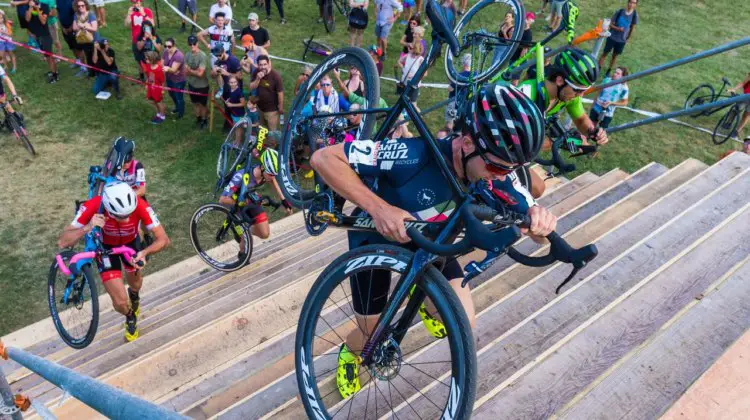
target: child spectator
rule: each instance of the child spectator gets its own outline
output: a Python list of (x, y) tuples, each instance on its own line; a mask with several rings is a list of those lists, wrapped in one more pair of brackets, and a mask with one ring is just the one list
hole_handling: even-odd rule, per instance
[(368, 14), (367, 10), (369, 5), (369, 0), (349, 0), (349, 6), (352, 8), (349, 16), (349, 23), (350, 45), (354, 47), (361, 47), (363, 34), (368, 24)]
[[(416, 44), (408, 47), (409, 53), (398, 61), (398, 65), (402, 70), (401, 84), (406, 85), (414, 76), (422, 63), (424, 59), (421, 52), (423, 52), (421, 43)], [(416, 103), (419, 93), (418, 89), (414, 89), (409, 99), (412, 103)]]
[(8, 20), (4, 12), (0, 10), (0, 36), (9, 39), (7, 40), (0, 40), (0, 53), (2, 56), (2, 62), (7, 66), (9, 62), (12, 66), (9, 74), (16, 74), (16, 67), (15, 44), (9, 42), (12, 38), (12, 22)]
[(382, 49), (374, 44), (367, 48), (370, 55), (374, 61), (378, 72), (378, 76), (382, 76), (383, 69), (382, 56)]
[[(245, 108), (246, 104), (242, 89), (236, 76), (229, 76), (228, 89), (225, 90), (223, 94), (223, 100), (225, 105), (225, 109), (232, 119), (233, 125), (237, 125), (237, 124), (245, 114)], [(235, 134), (234, 145), (238, 147), (242, 146), (243, 134), (244, 130), (240, 127), (236, 127)]]
[(163, 87), (165, 83), (165, 75), (163, 69), (163, 65), (160, 59), (158, 51), (149, 51), (144, 54), (145, 60), (141, 65), (146, 78), (147, 87), (146, 88), (146, 97), (152, 104), (156, 110), (156, 114), (151, 122), (158, 125), (165, 121), (165, 106), (163, 103)]

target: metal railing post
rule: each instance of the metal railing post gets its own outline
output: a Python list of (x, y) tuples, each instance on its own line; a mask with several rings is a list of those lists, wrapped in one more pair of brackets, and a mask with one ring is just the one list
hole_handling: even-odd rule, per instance
[(602, 31), (599, 35), (598, 39), (596, 40), (592, 51), (592, 55), (596, 58), (598, 58), (605, 40), (611, 35), (609, 32), (610, 23), (610, 19), (603, 19), (602, 26)]
[[(1, 369), (0, 370), (0, 405), (4, 405), (6, 407), (15, 407), (14, 396), (6, 379)], [(20, 411), (17, 411), (9, 416), (13, 420), (22, 420), (23, 417)], [(2, 417), (1, 413), (0, 417)]]

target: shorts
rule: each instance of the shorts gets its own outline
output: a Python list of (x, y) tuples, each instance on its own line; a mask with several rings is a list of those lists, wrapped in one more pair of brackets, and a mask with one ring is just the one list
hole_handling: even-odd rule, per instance
[(236, 124), (244, 117), (242, 116), (238, 116), (230, 114), (230, 116), (234, 124)]
[(205, 94), (205, 96), (194, 94), (189, 94), (191, 103), (195, 104), (199, 104), (205, 106), (207, 105), (208, 99), (209, 88), (208, 86), (201, 88), (197, 88), (192, 86), (188, 84), (188, 89), (189, 91), (198, 93)]
[(57, 22), (53, 25), (48, 25), (50, 33), (50, 35), (54, 44), (59, 43), (59, 22)]
[(415, 7), (415, 1), (413, 0), (404, 0), (402, 3), (404, 8), (411, 8)]
[[(350, 277), (350, 282), (353, 308), (356, 313), (362, 315), (374, 315), (382, 313), (388, 301), (391, 281), (391, 272), (386, 270), (371, 270), (369, 271), (363, 271)], [(441, 272), (447, 280), (463, 279), (464, 275), (462, 268), (455, 258), (447, 260)]]
[[(127, 261), (124, 260), (124, 256), (120, 255), (110, 256), (111, 269), (105, 269), (102, 263), (101, 265), (100, 263), (101, 279), (103, 283), (116, 278), (122, 278), (122, 272), (123, 268), (127, 273), (135, 273), (139, 269), (132, 265)], [(136, 239), (125, 245), (133, 249), (137, 252), (143, 249), (139, 236)], [(116, 246), (103, 245), (104, 249), (111, 249)]]
[(375, 34), (377, 38), (386, 40), (393, 25), (392, 23), (387, 23), (382, 25), (376, 23), (375, 28)]
[(40, 49), (45, 52), (52, 53), (52, 46), (53, 44), (52, 37), (48, 35), (44, 36), (37, 36), (36, 39)]
[(615, 41), (608, 38), (606, 42), (604, 47), (603, 54), (607, 54), (614, 49), (614, 55), (621, 55), (624, 49), (626, 42), (621, 42)]
[(197, 12), (197, 4), (196, 0), (179, 0), (178, 5), (178, 10), (182, 13), (184, 13), (187, 9), (191, 15), (195, 15)]
[(12, 43), (8, 41), (0, 41), (0, 52), (9, 51), (14, 51), (16, 48), (15, 44)]
[(105, 3), (104, 4), (104, 0), (91, 0), (90, 3), (92, 6), (99, 7), (104, 7)]
[[(19, 26), (23, 29), (28, 29), (28, 23), (25, 18), (25, 11), (24, 14), (17, 13)], [(18, 7), (17, 10), (18, 12)]]
[(144, 61), (144, 57), (143, 52), (138, 49), (137, 44), (138, 43), (132, 43), (132, 50), (133, 56), (136, 62), (139, 63), (143, 61)]
[(163, 98), (163, 89), (162, 89), (158, 87), (148, 87), (146, 88), (147, 92), (146, 97), (148, 100), (152, 100), (157, 103), (158, 103), (162, 102)]
[(266, 213), (261, 205), (250, 202), (248, 202), (243, 211), (246, 217), (250, 220), (252, 224), (258, 224), (268, 222), (268, 217)]
[(66, 43), (71, 50), (76, 51), (82, 50), (82, 47), (80, 47), (76, 40), (75, 34), (72, 30), (72, 26), (71, 28), (62, 28), (69, 32), (67, 33), (63, 32), (63, 38), (66, 42)]
[(553, 0), (551, 4), (551, 6), (550, 11), (551, 15), (562, 15), (563, 6), (566, 4), (567, 0)]

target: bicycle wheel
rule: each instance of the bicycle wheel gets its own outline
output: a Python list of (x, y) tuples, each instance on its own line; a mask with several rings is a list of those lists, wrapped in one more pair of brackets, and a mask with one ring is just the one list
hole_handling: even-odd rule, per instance
[(323, 13), (323, 22), (327, 33), (331, 33), (335, 31), (335, 21), (333, 0), (324, 0)]
[(190, 236), (192, 244), (201, 259), (216, 270), (227, 272), (234, 271), (246, 265), (251, 257), (253, 248), (252, 236), (250, 232), (250, 226), (240, 220), (225, 207), (219, 204), (207, 204), (198, 208), (192, 216), (190, 224)]
[[(361, 390), (343, 401), (336, 387), (338, 351), (347, 334), (356, 330), (363, 331), (374, 328), (354, 319), (354, 299), (371, 296), (372, 289), (361, 288), (357, 298), (353, 298), (350, 276), (370, 276), (374, 269), (388, 271), (392, 276), (388, 301), (399, 276), (404, 273), (413, 255), (409, 250), (389, 245), (369, 245), (349, 251), (330, 264), (313, 285), (304, 303), (297, 329), (295, 349), (295, 366), (300, 396), (309, 418), (332, 418), (354, 414), (356, 418), (377, 418), (390, 410), (390, 417), (451, 418), (456, 419), (469, 418), (473, 406), (476, 381), (476, 356), (469, 322), (459, 300), (444, 277), (434, 267), (429, 269), (416, 286), (432, 303), (447, 332), (447, 338), (437, 340), (425, 330), (416, 311), (417, 301), (408, 301), (396, 315), (392, 324), (386, 327), (383, 340), (375, 344), (373, 362), (370, 366), (358, 365)], [(406, 313), (415, 314), (412, 319), (406, 320), (411, 327), (397, 332), (397, 326)], [(370, 304), (359, 301), (360, 308)], [(384, 289), (373, 293), (384, 293)]]
[[(469, 83), (482, 83), (492, 76), (509, 61), (518, 47), (517, 41), (521, 39), (525, 25), (525, 10), (522, 2), (515, 0), (481, 0), (468, 10), (455, 26), (454, 33), (459, 41), (460, 51), (459, 56), (455, 58), (450, 54), (445, 54), (445, 66), (447, 75), (450, 81), (459, 86), (464, 86)], [(502, 17), (509, 13), (513, 15), (515, 24), (510, 39), (504, 42), (497, 37), (499, 26), (498, 22), (502, 23)], [(468, 53), (471, 57), (471, 75), (467, 74), (462, 63), (463, 55)]]
[[(285, 197), (296, 207), (306, 207), (315, 194), (313, 172), (309, 162), (312, 151), (308, 144), (322, 134), (327, 122), (327, 118), (315, 118), (316, 111), (313, 100), (317, 84), (326, 76), (334, 80), (332, 72), (335, 68), (348, 69), (354, 67), (358, 69), (365, 84), (365, 88), (363, 109), (377, 107), (379, 102), (380, 86), (376, 67), (368, 53), (364, 49), (348, 47), (337, 50), (318, 65), (306, 83), (302, 85), (292, 104), (287, 123), (284, 127), (280, 148), (280, 169), (276, 179)], [(362, 120), (356, 138), (368, 139), (371, 135), (378, 114), (362, 114)]]
[[(688, 96), (686, 100), (684, 105), (684, 109), (688, 109), (712, 102), (715, 95), (714, 89), (711, 85), (707, 84), (702, 84), (695, 88)], [(694, 118), (700, 115), (707, 115), (705, 111), (701, 113), (697, 114), (690, 115)]]
[(26, 149), (32, 156), (36, 156), (36, 152), (28, 137), (25, 129), (20, 123), (14, 115), (10, 115), (8, 118), (13, 132), (17, 139), (21, 141)]
[(740, 121), (742, 113), (738, 105), (733, 105), (729, 110), (718, 122), (712, 134), (712, 140), (714, 144), (721, 145), (734, 135), (736, 135), (736, 131)]
[[(52, 320), (58, 333), (65, 343), (74, 349), (81, 349), (87, 347), (93, 340), (97, 332), (99, 316), (99, 307), (95, 271), (90, 264), (83, 265), (79, 274), (72, 279), (64, 274), (58, 268), (56, 261), (50, 267), (48, 278), (48, 303)], [(60, 254), (66, 264), (75, 253), (72, 251), (64, 251)]]

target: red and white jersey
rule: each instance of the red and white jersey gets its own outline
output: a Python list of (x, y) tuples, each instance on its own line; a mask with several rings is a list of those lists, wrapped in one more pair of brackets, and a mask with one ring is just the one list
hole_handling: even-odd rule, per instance
[[(139, 224), (143, 223), (146, 229), (150, 231), (161, 225), (155, 213), (148, 203), (144, 199), (139, 198), (135, 211), (130, 215), (126, 221), (119, 221), (110, 216), (104, 209), (103, 213), (107, 219), (102, 230), (103, 235), (102, 242), (106, 245), (114, 246), (125, 245), (135, 240), (138, 234), (138, 230)], [(101, 207), (101, 197), (99, 196), (87, 201), (81, 205), (71, 225), (77, 228), (80, 228), (88, 224)]]

